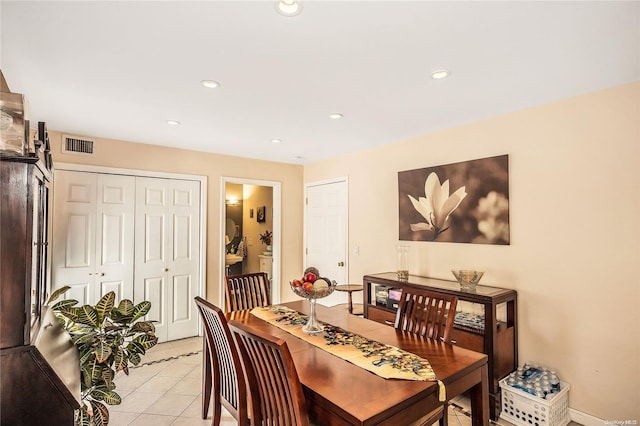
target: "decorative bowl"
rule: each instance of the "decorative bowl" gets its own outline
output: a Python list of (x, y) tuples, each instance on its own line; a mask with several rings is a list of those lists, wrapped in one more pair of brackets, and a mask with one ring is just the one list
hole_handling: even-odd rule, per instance
[(315, 299), (323, 298), (328, 296), (333, 293), (337, 284), (335, 281), (331, 281), (321, 278), (313, 282), (313, 288), (308, 288), (306, 289), (301, 286), (294, 286), (293, 282), (290, 282), (291, 289), (295, 294), (299, 296), (310, 300)]
[(483, 271), (457, 269), (451, 271), (460, 285), (462, 289), (467, 290), (474, 290), (482, 277), (484, 273)]

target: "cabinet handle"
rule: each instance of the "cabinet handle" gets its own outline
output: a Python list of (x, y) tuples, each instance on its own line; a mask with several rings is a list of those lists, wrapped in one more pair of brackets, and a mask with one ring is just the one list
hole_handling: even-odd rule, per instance
[(343, 261), (339, 262), (338, 261), (338, 266), (340, 267), (344, 267), (344, 265), (345, 265)]
[(450, 343), (453, 345), (457, 344), (457, 340), (453, 339), (450, 339)]
[(385, 319), (385, 324), (389, 325), (394, 326), (395, 322), (394, 321), (386, 320)]
[(98, 273), (100, 274), (96, 273), (96, 275), (103, 276), (106, 274), (103, 272)]
[(169, 270), (169, 268), (164, 268), (164, 272), (168, 272)]
[(95, 275), (92, 273), (88, 273), (89, 276)]

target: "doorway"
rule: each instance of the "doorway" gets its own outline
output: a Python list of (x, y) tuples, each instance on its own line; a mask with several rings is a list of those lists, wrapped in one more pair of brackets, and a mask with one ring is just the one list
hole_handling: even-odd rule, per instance
[[(220, 282), (224, 283), (224, 276), (257, 272), (267, 272), (271, 282), (271, 301), (279, 304), (281, 287), (280, 281), (281, 229), (281, 182), (227, 177), (221, 177), (221, 202), (220, 239), (221, 255)], [(271, 234), (271, 251), (261, 239), (267, 232)], [(224, 286), (220, 285), (219, 298), (223, 307), (225, 303)]]
[[(336, 281), (339, 285), (348, 283), (348, 186), (347, 177), (311, 183), (305, 185), (306, 202), (305, 207), (305, 267), (313, 266), (317, 268), (323, 276)], [(330, 306), (346, 302), (346, 296), (341, 292), (335, 292), (329, 296), (318, 300), (319, 303)]]

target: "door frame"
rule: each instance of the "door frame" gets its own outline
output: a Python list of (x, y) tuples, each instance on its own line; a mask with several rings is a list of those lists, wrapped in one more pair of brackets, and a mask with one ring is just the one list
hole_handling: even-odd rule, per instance
[(344, 182), (346, 185), (346, 207), (345, 234), (345, 245), (344, 249), (345, 253), (345, 279), (348, 284), (350, 282), (349, 268), (350, 264), (349, 259), (349, 185), (348, 176), (342, 176), (340, 177), (330, 178), (312, 182), (304, 183), (304, 215), (303, 220), (304, 224), (303, 241), (303, 264), (307, 266), (307, 241), (308, 237), (307, 233), (308, 219), (307, 215), (308, 211), (308, 205), (307, 201), (308, 195), (308, 189), (311, 187), (321, 186), (329, 184), (340, 183)]
[[(280, 277), (282, 228), (281, 223), (281, 182), (265, 180), (222, 176), (220, 182), (220, 230), (218, 247), (221, 248), (225, 246), (226, 224), (226, 183), (237, 184), (263, 186), (272, 188), (273, 206), (273, 232), (272, 251), (273, 260), (271, 298), (272, 303), (276, 304), (280, 303), (281, 289)], [(219, 298), (221, 306), (225, 306), (225, 293), (223, 284), (225, 281), (225, 251), (220, 248), (220, 263), (221, 267), (219, 272), (220, 276)]]
[[(55, 171), (58, 170), (99, 173), (134, 176), (139, 177), (149, 177), (195, 181), (200, 183), (200, 225), (199, 246), (200, 253), (199, 260), (199, 282), (197, 288), (197, 296), (205, 297), (206, 281), (206, 239), (207, 231), (206, 227), (207, 223), (207, 176), (143, 170), (107, 167), (69, 163), (56, 163), (54, 174), (55, 180)], [(201, 321), (197, 321), (197, 332), (200, 337), (203, 333), (203, 330)], [(53, 197), (56, 195), (54, 190)], [(55, 216), (55, 210), (52, 215)]]

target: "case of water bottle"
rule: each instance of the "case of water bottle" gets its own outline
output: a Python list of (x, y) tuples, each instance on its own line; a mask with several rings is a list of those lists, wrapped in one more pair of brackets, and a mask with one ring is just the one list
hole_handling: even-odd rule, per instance
[(500, 416), (504, 419), (517, 425), (528, 426), (566, 426), (570, 421), (568, 398), (569, 384), (564, 382), (560, 382), (561, 390), (551, 399), (544, 399), (507, 385), (505, 378), (499, 382), (502, 396), (502, 410)]
[[(520, 368), (509, 376), (502, 379), (499, 383), (501, 390), (502, 408), (500, 416), (504, 419), (517, 425), (526, 426), (566, 426), (570, 421), (568, 394), (570, 388), (569, 384), (558, 380), (554, 372), (551, 385), (552, 389), (534, 387), (526, 376), (532, 374), (545, 373), (543, 369), (532, 367), (528, 368), (526, 364), (524, 369)], [(518, 373), (525, 373), (519, 377)], [(514, 380), (514, 376), (518, 379), (525, 380)]]

